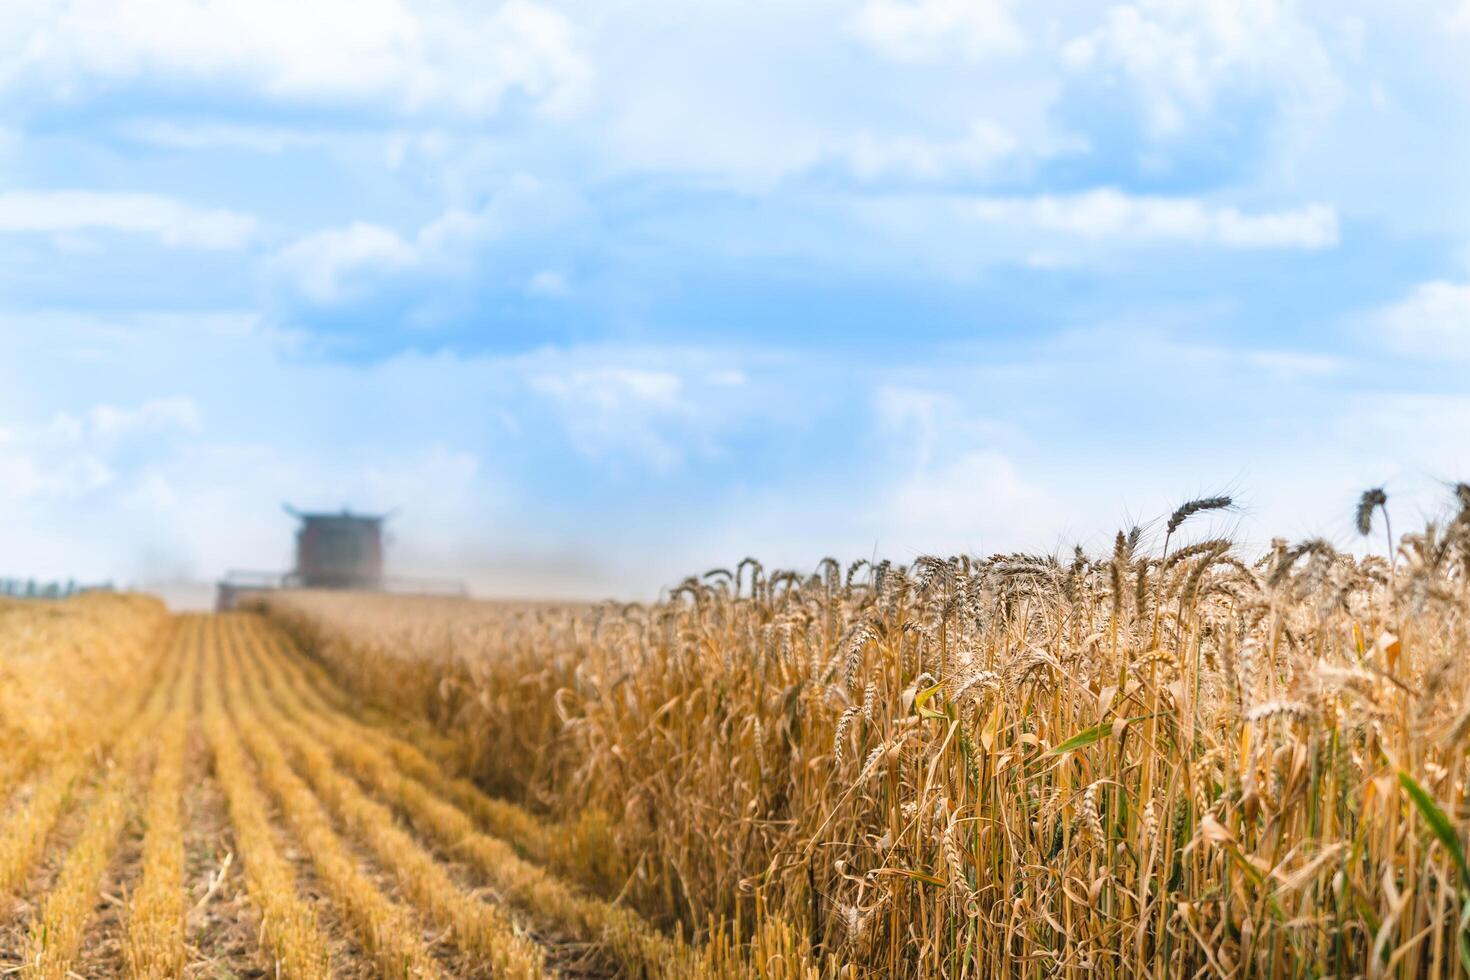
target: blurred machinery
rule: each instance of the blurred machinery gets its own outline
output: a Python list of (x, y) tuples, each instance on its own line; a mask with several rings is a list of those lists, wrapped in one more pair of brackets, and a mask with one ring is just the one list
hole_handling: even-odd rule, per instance
[(287, 588), (341, 589), (463, 595), (467, 592), (462, 582), (426, 579), (389, 579), (384, 576), (384, 524), (392, 514), (375, 515), (355, 514), (345, 508), (339, 512), (304, 512), (286, 504), (284, 510), (298, 521), (294, 569), (284, 574), (241, 571), (232, 571), (218, 585), (216, 607), (221, 610), (232, 609), (246, 596), (264, 591)]
[(339, 513), (303, 513), (288, 505), (284, 509), (301, 522), (296, 534), (296, 561), (294, 571), (286, 577), (287, 585), (306, 588), (381, 589), (383, 579), (383, 524), (389, 515), (362, 515), (343, 510)]

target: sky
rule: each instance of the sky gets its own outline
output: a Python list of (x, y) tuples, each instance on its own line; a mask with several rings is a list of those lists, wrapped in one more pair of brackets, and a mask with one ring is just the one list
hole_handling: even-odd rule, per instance
[(288, 567), (293, 523), (280, 507), (389, 511), (391, 572), (462, 578), (481, 594), (648, 598), (684, 576), (752, 556), (805, 570), (830, 553), (842, 559), (1106, 547), (1117, 527), (1150, 521), (1197, 494), (1231, 492), (1240, 504), (1215, 525), (1260, 548), (1276, 535), (1353, 543), (1352, 506), (1363, 488), (1384, 484), (1401, 527), (1432, 514), (1470, 471), (1470, 0), (1146, 0), (1121, 4), (992, 0), (565, 0), (5, 0), (0, 5), (0, 575), (150, 583)]

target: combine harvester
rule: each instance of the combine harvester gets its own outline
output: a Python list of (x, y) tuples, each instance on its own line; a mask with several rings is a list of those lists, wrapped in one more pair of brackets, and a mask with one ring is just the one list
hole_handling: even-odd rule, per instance
[(468, 592), (462, 581), (384, 577), (383, 524), (392, 514), (376, 515), (353, 514), (345, 508), (337, 513), (307, 513), (285, 504), (284, 511), (300, 522), (296, 535), (295, 569), (285, 574), (231, 570), (218, 585), (216, 609), (222, 611), (233, 609), (244, 599), (263, 592), (284, 589), (326, 589), (465, 596)]

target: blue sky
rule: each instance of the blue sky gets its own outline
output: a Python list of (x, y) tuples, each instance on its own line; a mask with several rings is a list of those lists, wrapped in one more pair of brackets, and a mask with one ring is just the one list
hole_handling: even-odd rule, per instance
[(390, 559), (399, 573), (461, 575), (487, 593), (647, 596), (681, 576), (752, 555), (805, 568), (822, 558), (1104, 545), (1119, 524), (1151, 517), (1200, 492), (1235, 491), (1244, 505), (1225, 525), (1250, 543), (1315, 533), (1349, 545), (1355, 494), (1383, 482), (1404, 521), (1434, 511), (1446, 481), (1470, 476), (1470, 3), (1195, 0), (1034, 4), (993, 0), (458, 2), (391, 0), (11, 0), (0, 9), (0, 574), (155, 580), (286, 565), (291, 524), (277, 506), (399, 508)]

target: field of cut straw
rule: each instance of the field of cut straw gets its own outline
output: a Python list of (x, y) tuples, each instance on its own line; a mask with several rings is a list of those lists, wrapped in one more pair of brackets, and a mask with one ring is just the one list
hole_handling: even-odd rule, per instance
[(486, 794), (442, 765), (433, 753), (444, 747), (410, 719), (395, 720), (363, 708), (267, 619), (248, 613), (169, 617), (152, 599), (88, 595), (59, 603), (15, 604), (0, 611), (0, 646), (5, 753), (0, 778), (0, 971), (26, 978), (110, 977), (465, 978), (678, 974), (692, 963), (685, 949), (633, 912), (526, 855), (551, 856), (578, 832)]
[(1355, 558), (1317, 539), (1247, 554), (1207, 530), (1231, 508), (1225, 497), (1192, 501), (1148, 528), (1123, 530), (1105, 554), (921, 558), (908, 565), (824, 562), (810, 573), (768, 571), (752, 559), (687, 580), (654, 605), (557, 606), (335, 592), (274, 592), (248, 612), (172, 617), (150, 599), (100, 595), (0, 607), (0, 969), (27, 977), (1088, 977), (1460, 977), (1470, 975), (1470, 659), (1470, 486), (1458, 486), (1442, 520), (1393, 539), (1378, 491), (1363, 495), (1357, 524), (1377, 553)]

